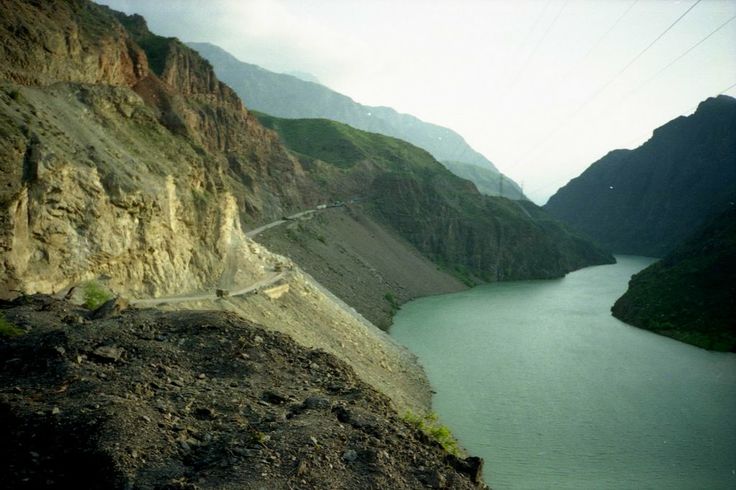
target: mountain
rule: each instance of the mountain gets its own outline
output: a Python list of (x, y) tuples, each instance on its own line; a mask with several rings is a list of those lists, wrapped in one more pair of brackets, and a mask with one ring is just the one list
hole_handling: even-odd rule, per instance
[(399, 139), (359, 130), (345, 124), (325, 119), (283, 119), (258, 113), (258, 117), (264, 125), (277, 131), (285, 145), (297, 155), (303, 168), (316, 182), (324, 196), (348, 202), (357, 201), (369, 209), (372, 215), (417, 248), (422, 254), (469, 282), (559, 277), (570, 271), (589, 265), (613, 262), (612, 257), (598, 249), (586, 240), (574, 235), (531, 202), (481, 195), (473, 184), (452, 174), (426, 151)]
[(509, 179), (501, 173), (478, 166), (456, 161), (441, 161), (440, 163), (454, 174), (464, 179), (469, 180), (475, 184), (480, 193), (490, 196), (502, 196), (510, 199), (519, 200), (526, 200), (522, 190), (515, 182)]
[[(356, 128), (402, 139), (428, 151), (440, 162), (450, 161), (478, 167), (497, 176), (501, 175), (494, 165), (481, 154), (471, 148), (459, 134), (447, 128), (422, 121), (414, 116), (399, 113), (388, 107), (376, 107), (359, 104), (348, 97), (319, 84), (305, 81), (299, 77), (271, 72), (255, 65), (242, 62), (221, 48), (208, 43), (187, 43), (211, 62), (218, 77), (231, 86), (251, 109), (283, 118), (326, 118), (347, 124)], [(502, 195), (514, 199), (519, 199), (520, 189), (510, 178), (503, 176), (508, 185)], [(485, 187), (482, 180), (476, 184), (488, 190), (489, 195), (498, 195), (498, 186)], [(460, 176), (467, 177), (468, 172)]]
[[(349, 364), (359, 378), (390, 398), (396, 410), (427, 411), (431, 392), (421, 367), (386, 334), (338, 302), (291, 260), (275, 254), (246, 236), (245, 230), (315, 205), (317, 187), (291, 152), (282, 145), (277, 134), (263, 127), (229, 87), (218, 80), (207, 61), (175, 39), (152, 34), (141, 17), (124, 15), (87, 1), (31, 2), (17, 0), (0, 3), (0, 301), (40, 293), (82, 298), (86, 304), (106, 291), (132, 300), (160, 302), (168, 309), (226, 310), (272, 331), (284, 333), (311, 350), (320, 350)], [(225, 301), (215, 299), (215, 289), (235, 291), (265, 283), (289, 291), (276, 301), (263, 294), (233, 294)], [(84, 323), (88, 317), (65, 313), (60, 318), (69, 325)], [(156, 327), (149, 324), (145, 339), (155, 343)], [(8, 408), (0, 399), (0, 414)], [(0, 330), (9, 328), (0, 317)], [(3, 460), (0, 471), (10, 471)], [(194, 298), (180, 303), (180, 296)]]
[(615, 304), (612, 309), (614, 316), (632, 325), (708, 349), (736, 352), (736, 207), (732, 205), (730, 209), (708, 223), (663, 259), (632, 277), (627, 291)]
[(651, 138), (636, 150), (615, 150), (596, 162), (552, 196), (544, 207), (547, 211), (615, 252), (660, 257), (665, 255), (707, 219), (736, 199), (736, 99), (721, 95), (702, 102), (693, 115), (677, 118), (655, 130)]
[(151, 35), (140, 16), (123, 17), (88, 2), (60, 2), (57, 8), (17, 1), (3, 10), (0, 34), (5, 41), (0, 49), (2, 88), (0, 103), (0, 173), (3, 183), (0, 193), (0, 247), (3, 251), (0, 267), (0, 296), (14, 295), (11, 290), (52, 292), (99, 274), (107, 275), (121, 291), (138, 294), (166, 294), (188, 286), (195, 290), (213, 282), (223, 271), (223, 259), (243, 223), (258, 223), (302, 207), (310, 185), (298, 161), (244, 107), (236, 94), (217, 79), (206, 61), (178, 41)]
[(311, 82), (313, 83), (320, 84), (319, 79), (313, 74), (301, 71), (290, 71), (283, 74), (287, 75), (292, 76), (307, 82)]

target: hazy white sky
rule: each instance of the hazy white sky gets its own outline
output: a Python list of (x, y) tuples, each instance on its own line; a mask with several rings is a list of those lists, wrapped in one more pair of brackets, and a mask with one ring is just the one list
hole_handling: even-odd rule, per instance
[[(691, 113), (700, 101), (723, 91), (736, 97), (736, 0), (375, 0), (98, 0), (120, 11), (143, 14), (153, 32), (187, 41), (207, 41), (226, 49), (238, 58), (278, 72), (301, 71), (312, 73), (324, 84), (364, 104), (388, 106), (455, 130), (506, 174), (524, 186), (525, 193), (540, 204), (559, 188), (611, 149), (636, 147), (650, 136), (652, 130), (676, 116)], [(693, 9), (649, 48), (645, 49), (693, 5)], [(684, 53), (722, 25), (721, 29), (688, 53)]]

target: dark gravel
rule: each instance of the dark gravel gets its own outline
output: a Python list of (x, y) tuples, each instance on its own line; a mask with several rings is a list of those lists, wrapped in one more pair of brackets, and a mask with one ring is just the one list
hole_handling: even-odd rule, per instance
[(230, 313), (202, 311), (167, 312), (128, 309), (97, 318), (74, 305), (38, 294), (0, 305), (4, 318), (27, 332), (15, 338), (0, 338), (0, 469), (3, 488), (126, 488), (188, 489), (203, 488), (280, 489), (312, 488), (343, 489), (486, 488), (477, 482), (479, 460), (457, 460), (399, 418), (387, 398), (360, 381), (349, 366), (329, 354), (301, 347), (283, 335), (268, 332)]

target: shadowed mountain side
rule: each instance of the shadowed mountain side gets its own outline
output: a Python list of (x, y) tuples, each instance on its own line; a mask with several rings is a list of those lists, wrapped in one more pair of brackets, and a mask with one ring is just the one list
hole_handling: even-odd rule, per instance
[(557, 192), (544, 207), (549, 213), (585, 233), (616, 253), (633, 254), (661, 257), (670, 251), (708, 218), (736, 199), (736, 99), (722, 95), (702, 102), (693, 115), (677, 118), (655, 130), (651, 139), (635, 150), (615, 150), (599, 160)]
[(283, 119), (258, 114), (263, 124), (278, 131), (285, 145), (298, 155), (303, 167), (315, 181), (326, 198), (361, 202), (376, 219), (392, 229), (434, 262), (467, 282), (559, 277), (570, 271), (589, 265), (612, 262), (613, 258), (587, 241), (572, 234), (531, 203), (481, 195), (473, 184), (452, 174), (425, 151), (401, 140), (358, 130), (338, 122), (321, 119)]
[(732, 207), (698, 231), (663, 259), (632, 277), (627, 291), (615, 304), (612, 309), (613, 315), (630, 324), (708, 349), (736, 352), (736, 209)]
[[(219, 78), (235, 89), (249, 108), (278, 117), (287, 118), (323, 118), (338, 121), (359, 129), (402, 139), (428, 151), (440, 162), (450, 161), (481, 168), (483, 172), (479, 181), (472, 180), (478, 185), (480, 192), (498, 196), (498, 186), (484, 186), (486, 174), (501, 175), (492, 163), (481, 154), (471, 148), (460, 135), (450, 129), (423, 121), (411, 115), (399, 113), (388, 107), (373, 107), (360, 104), (348, 97), (317, 83), (306, 81), (295, 76), (271, 72), (256, 65), (242, 62), (221, 48), (208, 43), (187, 43), (211, 62)], [(508, 185), (502, 195), (514, 199), (520, 198), (520, 187), (510, 179), (503, 176)], [(463, 178), (475, 177), (475, 173), (464, 171)]]

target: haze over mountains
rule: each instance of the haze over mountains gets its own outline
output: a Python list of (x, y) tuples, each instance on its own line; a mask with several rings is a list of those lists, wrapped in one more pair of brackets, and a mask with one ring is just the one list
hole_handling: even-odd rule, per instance
[(693, 115), (677, 118), (654, 130), (652, 138), (635, 150), (615, 150), (596, 162), (552, 196), (543, 208), (614, 252), (662, 257), (687, 237), (707, 219), (725, 210), (736, 201), (736, 99), (721, 95), (702, 102)]
[[(447, 166), (453, 172), (476, 183), (480, 191), (489, 195), (501, 195), (513, 199), (524, 199), (521, 188), (512, 180), (502, 175), (489, 160), (469, 146), (459, 134), (447, 128), (422, 121), (414, 116), (399, 113), (388, 107), (364, 106), (346, 96), (317, 83), (309, 82), (294, 76), (272, 72), (255, 65), (240, 61), (224, 50), (211, 44), (189, 42), (189, 46), (196, 50), (211, 63), (218, 77), (233, 88), (250, 108), (275, 116), (285, 118), (324, 118), (346, 123), (356, 128), (399, 138), (427, 150), (441, 163), (450, 162)], [(478, 168), (464, 168), (470, 166)]]

